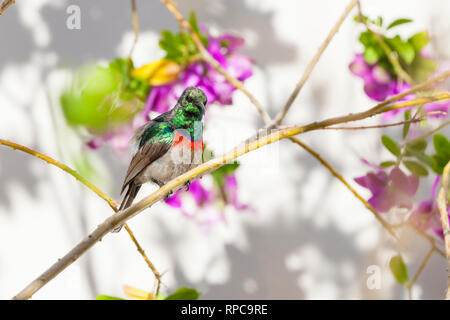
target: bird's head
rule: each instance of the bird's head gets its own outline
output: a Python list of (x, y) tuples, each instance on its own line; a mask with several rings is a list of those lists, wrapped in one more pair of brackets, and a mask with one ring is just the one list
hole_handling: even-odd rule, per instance
[(189, 87), (184, 90), (178, 101), (178, 104), (183, 114), (187, 119), (200, 121), (204, 115), (207, 101), (207, 98), (204, 92), (200, 89), (196, 87)]

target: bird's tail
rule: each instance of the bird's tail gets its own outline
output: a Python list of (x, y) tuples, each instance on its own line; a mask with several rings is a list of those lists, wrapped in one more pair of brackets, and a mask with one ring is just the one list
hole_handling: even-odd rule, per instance
[[(132, 204), (141, 186), (131, 182), (128, 187), (128, 189), (119, 208), (119, 211), (125, 210), (127, 208)], [(112, 230), (112, 232), (119, 232), (121, 229), (123, 225), (121, 225)]]

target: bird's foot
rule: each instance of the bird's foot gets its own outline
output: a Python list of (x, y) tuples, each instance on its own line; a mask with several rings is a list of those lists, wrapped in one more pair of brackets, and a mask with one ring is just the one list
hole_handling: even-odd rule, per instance
[(165, 200), (166, 201), (168, 201), (173, 193), (171, 190), (167, 195), (166, 193)]
[(186, 187), (186, 191), (189, 191), (190, 186), (191, 182), (190, 180), (188, 181), (187, 181), (185, 185)]

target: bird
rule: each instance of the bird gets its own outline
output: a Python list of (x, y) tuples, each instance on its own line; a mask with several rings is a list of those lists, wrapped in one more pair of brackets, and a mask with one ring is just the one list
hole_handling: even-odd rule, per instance
[[(203, 146), (203, 119), (207, 102), (207, 95), (199, 87), (186, 87), (173, 108), (150, 121), (136, 130), (131, 142), (135, 147), (134, 151), (122, 185), (121, 194), (127, 189), (118, 211), (126, 210), (132, 204), (139, 190), (144, 183), (151, 182), (161, 187), (169, 181), (186, 172), (202, 162)], [(122, 224), (112, 231), (119, 232)], [(188, 191), (190, 182), (185, 184)]]

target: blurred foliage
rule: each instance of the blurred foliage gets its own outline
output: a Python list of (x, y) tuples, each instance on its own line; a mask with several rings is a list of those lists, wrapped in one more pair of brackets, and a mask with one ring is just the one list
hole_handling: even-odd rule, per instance
[(385, 135), (382, 136), (381, 140), (386, 149), (396, 156), (396, 161), (390, 160), (381, 162), (380, 166), (385, 168), (388, 167), (403, 163), (410, 172), (416, 176), (420, 177), (429, 175), (428, 174), (427, 166), (437, 174), (442, 175), (444, 167), (450, 160), (450, 143), (446, 136), (440, 133), (436, 133), (433, 137), (433, 145), (435, 150), (434, 154), (426, 154), (427, 142), (425, 139), (417, 139), (410, 142), (404, 143), (403, 148), (389, 136)]
[[(168, 30), (163, 30), (161, 34), (161, 39), (159, 45), (166, 53), (165, 59), (172, 60), (179, 64), (182, 64), (187, 62), (197, 55), (199, 53), (194, 41), (190, 33), (186, 31), (181, 31), (178, 33), (174, 33)], [(194, 12), (191, 12), (188, 21), (194, 31), (200, 39), (205, 47), (209, 46), (208, 45), (208, 38), (200, 32), (198, 25), (196, 16)]]
[[(430, 41), (427, 31), (418, 32), (405, 40), (398, 35), (391, 37), (384, 35), (387, 31), (408, 23), (413, 21), (410, 19), (402, 18), (392, 21), (385, 29), (383, 26), (383, 20), (381, 16), (374, 20), (364, 16), (363, 18), (366, 23), (375, 27), (382, 32), (378, 34), (386, 45), (397, 55), (402, 66), (411, 76), (415, 82), (424, 82), (430, 74), (436, 69), (436, 63), (432, 60), (424, 57), (422, 50)], [(371, 65), (377, 63), (390, 73), (392, 77), (396, 77), (394, 68), (390, 62), (385, 51), (376, 37), (370, 30), (361, 33), (359, 40), (364, 47), (364, 51), (363, 56), (366, 62)], [(359, 16), (355, 16), (355, 21), (359, 21)]]
[(129, 59), (121, 59), (119, 58), (112, 61), (108, 67), (97, 66), (84, 68), (75, 76), (71, 87), (63, 92), (60, 99), (64, 115), (69, 124), (74, 126), (83, 125), (95, 131), (101, 132), (111, 125), (120, 125), (130, 120), (137, 112), (143, 108), (145, 100), (149, 91), (149, 86), (146, 81), (138, 79), (132, 76), (133, 62)]
[(392, 257), (389, 263), (389, 266), (392, 273), (395, 278), (400, 284), (405, 285), (408, 283), (408, 271), (406, 266), (401, 255), (397, 255), (397, 256)]

